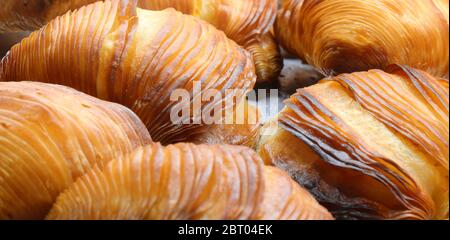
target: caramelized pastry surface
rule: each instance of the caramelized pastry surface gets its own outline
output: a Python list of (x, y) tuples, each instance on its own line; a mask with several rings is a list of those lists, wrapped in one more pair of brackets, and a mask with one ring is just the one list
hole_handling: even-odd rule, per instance
[[(243, 90), (236, 96), (238, 102), (242, 100), (245, 92), (253, 87), (256, 79), (254, 67), (250, 54), (212, 26), (194, 17), (182, 14), (172, 9), (161, 11), (152, 11), (135, 8), (136, 1), (114, 0), (91, 4), (57, 18), (15, 46), (0, 64), (0, 80), (7, 81), (32, 80), (66, 85), (99, 98), (123, 104), (137, 113), (149, 130), (154, 140), (166, 143), (186, 141), (201, 128), (203, 124), (182, 124), (174, 123), (171, 118), (172, 108), (181, 102), (171, 98), (172, 93), (178, 89), (186, 90), (189, 98), (180, 103), (184, 107), (194, 108), (193, 104), (203, 97), (198, 93), (211, 89), (221, 92), (222, 98), (202, 102), (201, 110), (209, 109), (226, 101), (227, 97), (224, 90), (231, 89)], [(188, 121), (199, 117), (198, 113), (190, 113)], [(194, 93), (195, 82), (199, 83), (201, 91)]]
[(102, 101), (63, 86), (29, 82), (16, 82), (6, 83), (0, 82), (0, 219), (40, 219), (44, 218), (59, 194), (79, 177), (95, 166), (101, 167), (106, 165), (112, 158), (123, 156), (131, 152), (137, 147), (151, 143), (151, 139), (145, 127), (135, 114), (128, 109), (120, 105)]
[[(252, 53), (253, 58), (255, 62), (258, 81), (263, 82), (274, 81), (279, 76), (282, 66), (282, 61), (279, 48), (274, 36), (272, 29), (276, 17), (277, 9), (277, 0), (220, 0), (129, 0), (129, 2), (138, 3), (141, 8), (153, 10), (163, 10), (169, 8), (173, 8), (181, 12), (198, 17), (210, 23), (219, 29), (225, 32), (228, 37), (232, 39)], [(0, 32), (23, 31), (36, 30), (43, 26), (53, 19), (66, 13), (71, 10), (75, 10), (83, 6), (96, 2), (98, 0), (3, 0), (0, 12)]]
[(422, 71), (403, 66), (392, 66), (387, 73), (380, 70), (341, 75), (324, 80), (319, 84), (300, 90), (287, 101), (287, 106), (278, 116), (278, 127), (275, 122), (264, 128), (275, 133), (262, 139), (259, 145), (259, 152), (266, 162), (278, 165), (288, 170), (302, 185), (306, 187), (339, 218), (441, 219), (448, 218), (448, 145), (449, 141), (448, 102), (448, 86), (444, 87), (439, 80)]
[(125, 158), (113, 160), (103, 170), (95, 169), (81, 178), (61, 195), (46, 219), (332, 219), (332, 216), (284, 172), (272, 167), (265, 167), (255, 152), (245, 147), (221, 145), (196, 145), (184, 143), (162, 147), (159, 143), (140, 148)]
[(235, 41), (251, 53), (256, 67), (257, 78), (258, 82), (268, 82), (275, 81), (281, 71), (283, 63), (278, 44), (274, 37), (272, 29), (277, 13), (277, 0), (176, 0), (139, 0), (139, 6), (146, 9), (156, 10), (160, 10), (168, 8), (173, 8), (184, 13), (198, 17), (210, 23), (223, 32), (231, 39)]
[(407, 1), (385, 0), (374, 1), (370, 0), (328, 0), (324, 1), (308, 0), (285, 0), (279, 13), (276, 25), (277, 36), (284, 48), (295, 54), (321, 70), (327, 75), (377, 69), (384, 69), (391, 64), (403, 64), (426, 71), (435, 76), (448, 78), (449, 70), (449, 0), (413, 0)]

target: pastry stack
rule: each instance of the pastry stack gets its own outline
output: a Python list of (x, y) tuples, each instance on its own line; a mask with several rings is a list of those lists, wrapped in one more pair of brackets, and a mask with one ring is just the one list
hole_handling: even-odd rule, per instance
[[(0, 11), (0, 52), (6, 52), (0, 62), (0, 219), (137, 220), (217, 220), (313, 220), (358, 219), (435, 220), (448, 219), (449, 209), (449, 0), (386, 0), (380, 1), (358, 0), (107, 0), (16, 1), (5, 0)], [(261, 109), (251, 104), (247, 96), (253, 89), (280, 89), (280, 95), (293, 94), (286, 98), (283, 109), (268, 121), (262, 121)], [(216, 121), (204, 121), (213, 113)], [(295, 60), (301, 68), (292, 67)], [(284, 62), (289, 64), (282, 72)]]

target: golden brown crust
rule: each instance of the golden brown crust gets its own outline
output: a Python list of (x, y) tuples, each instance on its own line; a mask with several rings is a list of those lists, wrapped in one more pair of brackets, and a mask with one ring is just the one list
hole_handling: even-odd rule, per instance
[(283, 171), (277, 168), (269, 166), (264, 167), (265, 179), (265, 186), (266, 190), (260, 213), (258, 218), (262, 220), (334, 220), (333, 216), (323, 207), (319, 204), (310, 193), (301, 187), (295, 182)]
[(252, 53), (256, 68), (256, 72), (258, 77), (258, 82), (267, 82), (276, 80), (282, 68), (282, 64), (279, 47), (273, 36), (271, 30), (276, 17), (277, 7), (277, 0), (171, 0), (140, 0), (139, 6), (146, 9), (159, 10), (169, 8), (173, 8), (184, 13), (198, 17), (212, 24), (220, 30), (224, 31), (227, 36)]
[(276, 1), (272, 0), (251, 0), (247, 1), (235, 0), (189, 0), (185, 1), (181, 0), (139, 0), (139, 6), (146, 9), (159, 10), (170, 8), (174, 8), (186, 14), (193, 15), (202, 19), (210, 23), (227, 34), (228, 37), (234, 40), (239, 44), (245, 46), (257, 37), (270, 32), (276, 17), (276, 9), (277, 11)]
[(41, 83), (23, 82), (0, 83), (0, 219), (41, 219), (45, 217), (59, 193), (66, 188), (76, 179), (84, 173), (96, 166), (102, 167), (113, 158), (127, 154), (137, 147), (150, 143), (151, 139), (145, 127), (135, 114), (121, 105), (105, 102), (94, 98), (66, 87)]
[(257, 80), (258, 83), (268, 83), (272, 82), (277, 79), (280, 75), (281, 71), (283, 67), (283, 59), (280, 52), (279, 46), (274, 37), (273, 33), (269, 32), (261, 36), (256, 37), (254, 41), (250, 44), (245, 45), (247, 50), (252, 54), (255, 65), (256, 73), (258, 77)]
[[(228, 37), (232, 39), (252, 53), (256, 66), (258, 81), (265, 82), (276, 80), (282, 68), (282, 64), (278, 46), (270, 32), (276, 17), (276, 0), (248, 0), (244, 1), (238, 0), (131, 0), (138, 1), (140, 8), (155, 10), (162, 10), (168, 8), (173, 8), (186, 14), (193, 15), (207, 21), (226, 33)], [(83, 6), (96, 2), (98, 0), (55, 0), (51, 1), (43, 0), (4, 0), (6, 1), (0, 11), (0, 32), (31, 30), (36, 30), (58, 16), (60, 16), (70, 10), (74, 10)]]
[(281, 126), (266, 127), (274, 129), (274, 133), (260, 142), (258, 149), (265, 162), (272, 163), (287, 169), (302, 185), (306, 187), (339, 218), (437, 219), (444, 219), (448, 217), (448, 125), (448, 88), (443, 87), (439, 80), (424, 72), (403, 66), (391, 66), (388, 73), (379, 70), (341, 75), (323, 81), (315, 86), (299, 90), (287, 103), (287, 108), (281, 112), (278, 121)]
[[(242, 100), (245, 92), (253, 87), (256, 78), (250, 54), (226, 37), (222, 32), (218, 31), (212, 26), (196, 18), (179, 13), (172, 9), (161, 11), (149, 11), (135, 8), (136, 1), (115, 0), (94, 3), (57, 18), (13, 48), (0, 64), (0, 81), (14, 81), (28, 79), (66, 85), (102, 99), (120, 103), (132, 109), (144, 122), (155, 140), (165, 143), (185, 141), (189, 139), (190, 134), (194, 134), (203, 125), (194, 125), (172, 124), (170, 117), (171, 108), (179, 102), (169, 100), (171, 93), (176, 89), (184, 89), (192, 94), (195, 80), (200, 82), (203, 91), (209, 89), (216, 89), (224, 93), (226, 89), (240, 89), (244, 91), (236, 96), (238, 101)], [(227, 99), (222, 99), (204, 103), (201, 109), (207, 109)], [(190, 102), (185, 104), (192, 104), (195, 99), (191, 96)], [(196, 119), (194, 114), (190, 119)]]
[(163, 147), (157, 143), (143, 148), (138, 149), (127, 157), (111, 161), (103, 170), (95, 169), (83, 177), (60, 195), (47, 219), (260, 219), (320, 218), (332, 219), (331, 215), (314, 200), (307, 192), (303, 190), (282, 171), (265, 167), (254, 151), (244, 147), (220, 145), (204, 145), (180, 144)]
[(439, 165), (448, 171), (449, 167), (449, 156), (448, 152), (449, 146), (449, 103), (448, 88), (442, 87), (437, 79), (425, 72), (416, 70), (405, 66), (392, 65), (387, 73), (401, 77), (401, 79), (395, 78), (391, 78), (382, 71), (371, 71), (369, 76), (362, 74), (355, 73), (351, 75), (342, 75), (335, 78), (339, 83), (350, 91), (357, 102), (379, 120), (389, 127), (407, 137), (412, 142), (418, 146), (432, 158)]
[(326, 1), (304, 0), (285, 0), (279, 13), (276, 25), (277, 36), (283, 47), (320, 69), (327, 75), (338, 73), (348, 73), (373, 69), (384, 69), (391, 64), (405, 64), (415, 68), (424, 70), (435, 76), (448, 78), (449, 70), (449, 39), (448, 0), (422, 0), (402, 1), (384, 0), (380, 1), (360, 0), (334, 0)]
[(49, 215), (48, 219), (217, 219), (245, 219), (255, 215), (263, 196), (262, 165), (257, 157), (251, 154), (249, 149), (237, 147), (215, 146), (195, 146), (191, 144), (180, 144), (163, 147), (157, 143), (137, 150), (129, 156), (121, 160), (114, 160), (102, 171), (97, 169), (89, 173), (61, 195)]

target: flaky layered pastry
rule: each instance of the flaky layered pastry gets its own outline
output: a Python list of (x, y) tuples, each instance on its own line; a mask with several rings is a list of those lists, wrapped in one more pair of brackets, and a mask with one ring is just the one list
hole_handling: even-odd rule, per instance
[[(174, 106), (183, 106), (192, 109), (198, 108), (202, 111), (191, 111), (190, 119), (199, 119), (201, 113), (218, 106), (225, 106), (226, 98), (233, 97), (224, 93), (228, 89), (239, 90), (235, 96), (238, 103), (242, 100), (247, 90), (252, 89), (256, 78), (250, 54), (212, 26), (201, 20), (170, 9), (162, 11), (152, 11), (136, 8), (137, 1), (114, 0), (91, 4), (57, 18), (12, 48), (8, 55), (0, 63), (0, 81), (15, 81), (27, 79), (66, 85), (100, 98), (122, 104), (132, 109), (143, 121), (156, 141), (167, 143), (189, 140), (189, 136), (201, 128), (203, 124), (182, 124), (174, 123), (171, 118), (171, 111)], [(211, 89), (218, 90), (223, 97), (205, 100), (202, 92)], [(172, 92), (182, 89), (187, 91), (188, 99), (171, 99)], [(200, 92), (194, 92), (195, 81), (200, 83)], [(200, 101), (201, 105), (194, 107), (192, 103)]]
[(284, 0), (276, 24), (276, 32), (281, 44), (287, 49), (316, 67), (327, 75), (338, 73), (348, 73), (373, 69), (384, 69), (391, 64), (404, 64), (426, 71), (435, 76), (448, 78), (449, 70), (449, 0), (411, 0), (407, 1), (387, 0), (328, 0), (324, 1), (308, 0)]
[(219, 29), (225, 32), (228, 37), (232, 39), (252, 53), (256, 68), (258, 78), (258, 82), (267, 82), (275, 79), (279, 76), (282, 66), (282, 59), (280, 55), (279, 48), (271, 30), (277, 14), (277, 0), (173, 0), (139, 0), (139, 6), (146, 9), (159, 10), (170, 8), (174, 8), (184, 13), (198, 17), (210, 23)]
[(332, 220), (335, 218), (324, 207), (320, 205), (310, 193), (295, 182), (290, 177), (287, 173), (278, 168), (270, 166), (264, 166), (265, 188), (263, 202), (256, 220)]
[(41, 83), (23, 82), (16, 82), (6, 83), (0, 82), (0, 219), (43, 219), (47, 214), (59, 194), (71, 184), (80, 176), (95, 166), (101, 167), (114, 158), (126, 155), (138, 147), (152, 142), (145, 127), (136, 115), (128, 109), (120, 105), (102, 101), (66, 87)]
[[(173, 8), (184, 13), (198, 17), (210, 23), (219, 29), (225, 32), (228, 37), (232, 39), (252, 53), (253, 58), (255, 62), (258, 81), (264, 82), (275, 80), (278, 76), (282, 67), (282, 60), (280, 56), (278, 45), (271, 30), (276, 17), (277, 5), (277, 0), (248, 0), (244, 1), (240, 0), (137, 0), (141, 8), (153, 10), (163, 10), (167, 8)], [(0, 10), (0, 32), (31, 30), (36, 30), (51, 20), (62, 15), (70, 10), (74, 10), (88, 4), (96, 2), (98, 0), (58, 0), (54, 1), (42, 0), (4, 0), (5, 2)]]
[(448, 83), (435, 78), (425, 72), (407, 67), (394, 65), (385, 72), (378, 70), (341, 75), (323, 81), (316, 85), (300, 90), (287, 101), (287, 107), (279, 114), (278, 118), (265, 127), (264, 136), (259, 144), (259, 152), (267, 164), (273, 163), (288, 170), (295, 179), (312, 192), (321, 203), (328, 207), (337, 218), (363, 218), (410, 219), (447, 219), (449, 208), (448, 189), (449, 177), (449, 95)]
[(96, 168), (84, 176), (59, 196), (47, 219), (240, 219), (332, 219), (331, 215), (283, 171), (270, 167), (265, 167), (256, 153), (250, 148), (225, 145), (196, 145), (183, 143), (164, 147), (159, 144), (154, 144), (138, 149), (125, 158), (111, 161), (103, 170)]

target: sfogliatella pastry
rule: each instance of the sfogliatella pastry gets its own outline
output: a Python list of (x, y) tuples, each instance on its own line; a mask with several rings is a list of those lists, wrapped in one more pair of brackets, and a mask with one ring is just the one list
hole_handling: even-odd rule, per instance
[(174, 8), (184, 13), (198, 17), (210, 23), (219, 29), (225, 32), (228, 37), (232, 39), (252, 53), (256, 68), (258, 78), (258, 82), (267, 82), (275, 80), (280, 73), (282, 66), (282, 60), (279, 49), (272, 32), (272, 28), (277, 14), (277, 0), (173, 0), (139, 0), (139, 6), (146, 9), (159, 10), (167, 8)]
[(328, 0), (324, 1), (308, 0), (285, 0), (279, 13), (276, 25), (277, 36), (282, 46), (321, 70), (326, 75), (364, 71), (372, 69), (384, 69), (391, 64), (403, 64), (426, 71), (435, 76), (448, 78), (449, 70), (449, 0), (410, 0), (406, 1), (390, 0), (373, 1), (369, 0)]
[[(113, 0), (91, 4), (57, 18), (12, 48), (8, 55), (0, 62), (0, 81), (9, 81), (32, 80), (65, 85), (102, 99), (122, 104), (133, 110), (143, 121), (155, 141), (165, 143), (188, 141), (190, 136), (200, 131), (204, 124), (190, 124), (201, 117), (201, 113), (217, 106), (221, 106), (228, 98), (235, 97), (237, 103), (242, 101), (246, 94), (254, 85), (256, 78), (251, 55), (211, 25), (197, 18), (169, 9), (162, 11), (152, 11), (136, 8), (137, 1)], [(184, 119), (183, 124), (171, 118), (177, 114), (171, 111), (177, 107), (181, 109), (189, 108), (189, 114)], [(222, 94), (219, 98), (205, 99), (204, 93), (210, 90), (215, 90)], [(185, 92), (179, 96), (186, 95), (184, 99), (172, 98), (174, 93), (179, 93), (180, 89)], [(234, 90), (235, 95), (226, 94), (226, 90)], [(229, 109), (234, 106), (225, 106)]]
[(449, 177), (449, 94), (448, 83), (419, 70), (404, 66), (393, 65), (386, 71), (376, 70), (346, 74), (324, 80), (317, 85), (299, 90), (286, 102), (287, 106), (278, 117), (264, 127), (258, 151), (267, 164), (274, 164), (285, 169), (338, 218), (351, 219), (447, 219), (449, 208), (448, 189)]
[(138, 147), (151, 143), (151, 139), (144, 125), (132, 111), (120, 105), (102, 101), (69, 88), (62, 86), (31, 82), (12, 82), (8, 83), (0, 82), (0, 219), (43, 219), (47, 214), (59, 194), (70, 185), (79, 177), (96, 166), (100, 168), (106, 165), (112, 159), (124, 156)]
[(313, 197), (296, 183), (284, 172), (273, 167), (265, 167), (256, 153), (252, 150), (245, 147), (224, 145), (196, 145), (183, 143), (162, 147), (159, 143), (140, 148), (124, 158), (111, 161), (104, 169), (96, 168), (84, 176), (59, 196), (47, 219), (69, 219), (73, 220), (86, 219), (125, 219), (129, 220), (148, 219), (281, 219), (333, 219), (328, 211), (317, 203)]
[[(277, 7), (277, 0), (248, 0), (244, 1), (240, 0), (137, 0), (141, 8), (153, 10), (163, 10), (167, 8), (173, 8), (184, 13), (198, 17), (210, 23), (227, 34), (227, 36), (251, 52), (256, 66), (258, 81), (265, 82), (276, 80), (282, 68), (282, 60), (280, 56), (278, 45), (271, 30), (276, 17)], [(35, 30), (39, 28), (55, 18), (64, 14), (70, 10), (74, 10), (88, 4), (96, 2), (98, 0), (59, 0), (55, 1), (41, 0), (2, 0), (5, 1), (0, 9), (0, 32), (23, 31)]]

